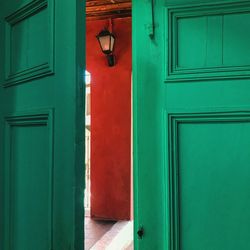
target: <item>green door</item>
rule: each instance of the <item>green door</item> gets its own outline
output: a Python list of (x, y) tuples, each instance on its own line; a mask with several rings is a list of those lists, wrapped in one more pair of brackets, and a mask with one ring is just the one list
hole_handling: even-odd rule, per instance
[[(246, 250), (250, 249), (250, 232), (249, 228), (250, 216), (250, 60), (250, 1), (234, 1), (168, 0), (156, 0), (154, 1), (133, 1), (133, 49), (134, 120), (135, 208), (135, 240), (136, 249), (147, 250)], [(141, 227), (145, 230), (141, 238), (136, 233)]]
[(83, 206), (84, 164), (83, 159), (84, 103), (84, 24), (84, 1), (58, 0), (0, 0), (0, 98), (1, 102), (0, 109), (1, 120), (0, 127), (0, 217), (0, 250), (68, 250), (83, 249)]

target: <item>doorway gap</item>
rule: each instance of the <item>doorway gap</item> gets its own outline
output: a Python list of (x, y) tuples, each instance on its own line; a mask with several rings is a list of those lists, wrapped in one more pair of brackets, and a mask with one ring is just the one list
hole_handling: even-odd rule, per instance
[[(130, 210), (130, 221), (128, 215), (126, 215), (118, 221), (111, 220), (112, 216), (105, 218), (101, 217), (97, 218), (92, 216), (91, 209), (91, 200), (94, 196), (94, 191), (91, 195), (91, 169), (92, 160), (90, 155), (94, 152), (91, 144), (92, 136), (95, 132), (92, 125), (95, 124), (92, 120), (92, 113), (95, 106), (91, 107), (93, 100), (91, 96), (94, 92), (95, 98), (101, 99), (99, 102), (98, 112), (104, 112), (108, 105), (114, 105), (111, 109), (116, 109), (115, 105), (120, 104), (119, 102), (115, 101), (111, 104), (109, 100), (122, 98), (127, 95), (126, 100), (128, 107), (132, 105), (129, 98), (128, 89), (120, 90), (124, 83), (124, 79), (117, 80), (120, 76), (119, 69), (126, 78), (125, 84), (130, 86), (132, 92), (131, 75), (131, 71), (128, 70), (129, 65), (122, 65), (124, 56), (121, 52), (122, 47), (127, 50), (129, 46), (129, 41), (125, 36), (130, 32), (123, 31), (122, 26), (124, 27), (123, 20), (118, 20), (120, 36), (120, 42), (126, 38), (127, 40), (121, 48), (117, 48), (119, 52), (117, 54), (117, 65), (108, 69), (106, 58), (97, 47), (98, 43), (95, 36), (98, 33), (92, 29), (90, 46), (86, 45), (87, 67), (85, 74), (86, 91), (85, 132), (85, 146), (86, 150), (85, 161), (86, 173), (85, 171), (86, 185), (84, 201), (85, 211), (85, 250), (105, 249), (114, 250), (124, 249), (129, 250), (133, 249), (133, 237), (132, 202), (130, 201), (131, 207), (127, 208)], [(114, 113), (112, 112), (105, 118), (108, 125), (103, 132), (107, 135), (104, 140), (109, 140), (110, 128), (112, 133), (119, 130), (124, 125), (119, 120), (124, 110)], [(133, 187), (132, 182), (132, 163), (128, 151), (124, 150), (127, 152), (125, 157), (128, 158), (127, 166), (130, 167), (131, 175), (129, 181), (125, 179), (124, 183), (131, 182), (130, 193)], [(126, 118), (124, 121), (127, 127), (132, 131), (129, 121), (132, 117), (132, 111), (129, 119), (129, 109), (125, 107)], [(111, 155), (111, 165), (112, 163), (112, 155), (114, 152), (115, 158), (119, 150), (119, 146), (107, 153)], [(132, 142), (132, 136), (127, 132), (126, 140)], [(101, 85), (103, 87), (98, 89), (100, 98), (96, 96), (97, 92), (95, 88)], [(113, 167), (118, 167), (120, 158), (114, 163)], [(126, 52), (127, 62), (129, 61), (129, 51)], [(112, 122), (117, 121), (117, 117), (119, 122), (112, 127)], [(120, 183), (123, 175), (117, 175)], [(91, 53), (90, 59), (92, 61), (90, 64), (87, 55)], [(132, 147), (130, 147), (130, 155), (132, 155)], [(98, 29), (102, 28), (101, 21)], [(105, 184), (101, 187), (105, 190)], [(104, 191), (104, 195), (108, 195), (108, 193)], [(116, 21), (114, 27), (116, 30)], [(94, 91), (91, 90), (94, 85)], [(119, 200), (118, 196), (115, 201)], [(121, 136), (118, 140), (122, 140)], [(123, 247), (121, 249), (118, 244)], [(114, 185), (113, 189), (117, 188)], [(132, 194), (130, 194), (131, 198), (132, 201)], [(117, 135), (122, 136), (121, 133)], [(124, 98), (123, 103), (124, 106)]]

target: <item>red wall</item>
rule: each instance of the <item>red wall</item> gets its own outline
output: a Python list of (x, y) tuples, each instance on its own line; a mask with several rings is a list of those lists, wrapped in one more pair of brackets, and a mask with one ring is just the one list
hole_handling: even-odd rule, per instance
[(96, 36), (108, 24), (108, 20), (88, 21), (86, 25), (86, 44), (87, 58), (86, 56), (87, 69), (91, 74), (91, 216), (95, 218), (114, 219), (130, 219), (131, 191), (131, 65), (132, 61), (131, 56), (131, 18), (113, 19), (113, 32), (116, 37), (115, 51), (116, 63), (115, 67), (108, 67), (106, 58), (101, 51)]

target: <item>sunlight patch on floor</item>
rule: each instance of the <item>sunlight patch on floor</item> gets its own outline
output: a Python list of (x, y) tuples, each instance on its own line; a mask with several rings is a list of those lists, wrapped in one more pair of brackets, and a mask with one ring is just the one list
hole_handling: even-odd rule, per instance
[(131, 250), (133, 249), (132, 245), (133, 239), (133, 222), (131, 221), (120, 221), (122, 222), (117, 222), (108, 232), (104, 234), (101, 238), (91, 249), (92, 250)]

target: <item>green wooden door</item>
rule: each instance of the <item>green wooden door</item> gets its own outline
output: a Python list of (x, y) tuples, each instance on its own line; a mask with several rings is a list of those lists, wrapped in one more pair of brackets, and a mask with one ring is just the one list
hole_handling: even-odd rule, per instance
[(0, 19), (0, 96), (1, 100), (0, 111), (1, 116), (0, 135), (0, 172), (0, 215), (0, 250), (64, 250), (83, 249), (83, 206), (84, 164), (83, 159), (84, 103), (84, 24), (84, 1), (58, 0), (0, 0)]
[[(250, 214), (250, 190), (249, 186), (250, 176), (250, 55), (250, 1), (220, 1), (222, 2), (194, 0), (156, 0), (154, 1), (134, 1), (133, 16), (133, 73), (134, 95), (135, 203), (135, 229), (144, 228), (144, 234), (140, 240), (135, 233), (136, 249), (150, 250), (154, 249), (183, 250), (250, 250), (250, 232), (249, 228)], [(150, 25), (154, 22), (155, 31), (154, 35)]]

